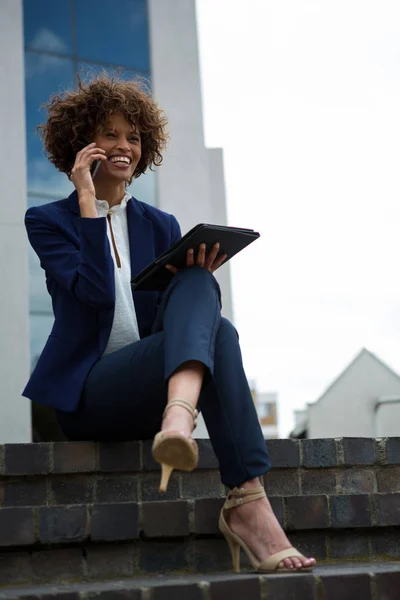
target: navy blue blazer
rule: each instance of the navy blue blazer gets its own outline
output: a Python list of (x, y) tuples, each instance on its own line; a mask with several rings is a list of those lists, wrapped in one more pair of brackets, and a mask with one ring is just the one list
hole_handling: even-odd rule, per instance
[[(30, 243), (39, 257), (41, 265), (45, 271), (47, 289), (51, 296), (55, 320), (51, 333), (23, 394), (33, 401), (68, 412), (76, 410), (89, 371), (103, 354), (110, 334), (113, 321), (115, 298), (114, 266), (107, 234), (107, 218), (81, 218), (77, 195), (75, 191), (66, 199), (28, 209), (24, 219)], [(180, 227), (175, 217), (156, 208), (132, 198), (127, 202), (127, 216), (130, 246), (131, 274), (135, 275), (181, 237)], [(150, 334), (161, 293), (137, 291), (133, 295), (141, 339)]]

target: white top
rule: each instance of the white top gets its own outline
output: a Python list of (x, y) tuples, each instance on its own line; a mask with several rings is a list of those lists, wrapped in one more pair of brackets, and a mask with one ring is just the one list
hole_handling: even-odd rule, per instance
[(107, 218), (107, 233), (114, 265), (115, 289), (115, 307), (113, 323), (109, 338), (103, 356), (110, 354), (140, 339), (140, 337), (130, 281), (131, 281), (130, 247), (129, 240), (126, 208), (130, 195), (126, 194), (120, 204), (110, 208), (107, 201), (96, 199), (96, 206), (99, 217), (106, 217), (110, 212), (111, 218), (111, 224), (117, 250), (120, 259), (121, 269), (118, 266), (112, 240), (110, 225)]

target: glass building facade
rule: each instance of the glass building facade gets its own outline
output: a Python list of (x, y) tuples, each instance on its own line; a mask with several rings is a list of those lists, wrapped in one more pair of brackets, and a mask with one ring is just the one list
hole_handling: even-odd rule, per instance
[[(128, 79), (139, 75), (151, 81), (150, 65), (147, 0), (118, 0), (118, 4), (111, 0), (64, 0), (58, 3), (53, 0), (23, 0), (24, 20), (26, 118), (28, 206), (34, 206), (66, 197), (73, 191), (73, 186), (65, 175), (57, 171), (44, 155), (41, 139), (35, 131), (36, 126), (44, 122), (47, 115), (41, 106), (52, 94), (73, 88), (75, 84), (75, 77), (78, 72), (85, 76), (103, 69), (114, 71), (118, 68), (121, 75)], [(29, 252), (30, 297), (30, 331), (32, 366), (36, 363), (53, 324), (53, 317), (50, 298), (46, 290), (44, 273), (34, 252), (30, 247)], [(157, 204), (156, 193), (156, 175), (150, 172), (134, 182), (129, 191), (137, 198), (151, 204)]]

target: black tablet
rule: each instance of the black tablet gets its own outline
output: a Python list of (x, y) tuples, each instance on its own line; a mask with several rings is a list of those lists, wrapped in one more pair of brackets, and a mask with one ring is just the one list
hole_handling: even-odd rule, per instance
[(220, 244), (219, 254), (228, 254), (223, 264), (259, 237), (259, 233), (251, 229), (205, 224), (198, 224), (176, 243), (138, 274), (132, 278), (131, 284), (134, 291), (164, 291), (174, 276), (165, 266), (167, 263), (179, 268), (184, 268), (186, 265), (187, 251), (192, 248), (196, 251), (202, 243), (206, 243), (206, 251), (210, 252), (216, 242)]

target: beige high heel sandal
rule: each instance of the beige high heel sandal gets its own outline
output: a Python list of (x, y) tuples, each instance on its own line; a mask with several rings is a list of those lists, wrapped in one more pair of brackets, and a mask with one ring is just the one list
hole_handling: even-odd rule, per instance
[[(160, 432), (155, 436), (152, 448), (153, 459), (160, 464), (162, 469), (161, 479), (159, 491), (163, 493), (167, 491), (168, 482), (173, 470), (191, 471), (195, 469), (197, 465), (199, 456), (197, 443), (191, 438), (189, 438), (178, 432)], [(163, 420), (170, 407), (174, 406), (180, 406), (188, 411), (192, 415), (194, 423), (192, 431), (196, 428), (197, 422), (198, 412), (191, 404), (184, 400), (176, 399), (168, 403), (163, 414)]]
[(240, 548), (244, 550), (255, 570), (262, 573), (279, 573), (283, 572), (288, 573), (311, 572), (312, 568), (305, 567), (289, 569), (278, 565), (286, 558), (305, 558), (302, 554), (293, 547), (274, 554), (260, 563), (254, 554), (243, 540), (236, 534), (232, 531), (227, 522), (225, 517), (228, 510), (246, 503), (260, 499), (266, 496), (265, 492), (263, 487), (245, 489), (241, 488), (235, 488), (229, 492), (224, 505), (221, 511), (219, 521), (219, 528), (226, 540), (230, 549), (232, 555), (233, 571), (239, 573), (240, 571)]

